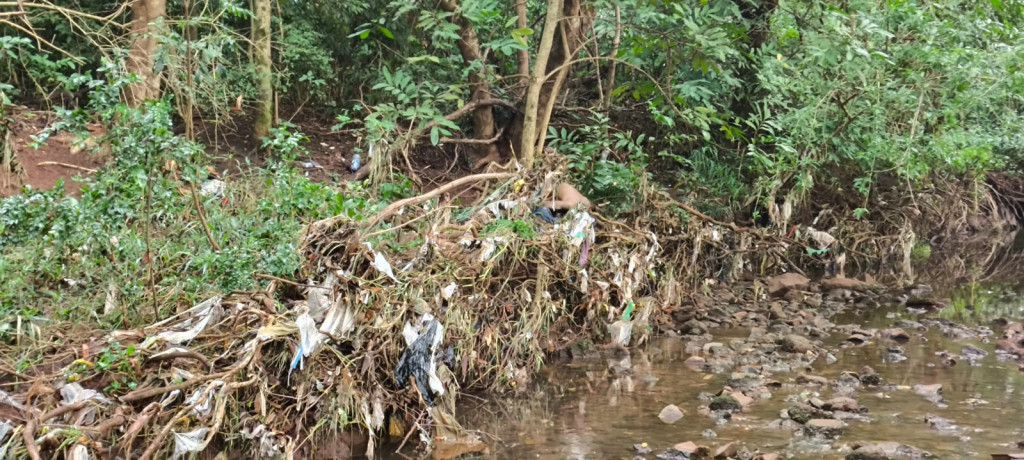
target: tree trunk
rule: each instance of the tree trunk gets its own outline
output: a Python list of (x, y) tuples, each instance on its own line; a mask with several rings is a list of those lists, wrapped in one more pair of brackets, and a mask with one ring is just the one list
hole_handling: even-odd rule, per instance
[(154, 58), (157, 46), (155, 22), (166, 14), (166, 0), (133, 0), (132, 5), (132, 17), (131, 34), (134, 38), (126, 62), (126, 67), (128, 71), (140, 77), (142, 81), (127, 87), (125, 97), (128, 104), (133, 107), (138, 107), (146, 100), (159, 98), (160, 92), (160, 76), (154, 73)]
[(273, 123), (273, 105), (274, 97), (272, 79), (271, 40), (271, 0), (253, 0), (252, 43), (252, 53), (253, 61), (256, 67), (258, 98), (256, 102), (257, 110), (254, 128), (254, 134), (258, 139), (267, 136)]
[[(529, 48), (518, 51), (518, 73), (524, 88), (529, 82), (529, 65), (530, 61), (529, 56)], [(524, 29), (528, 27), (527, 16), (527, 0), (512, 0), (515, 5), (515, 9), (517, 17), (516, 27), (519, 29)]]
[[(475, 61), (479, 61), (483, 64), (479, 41), (475, 29), (468, 19), (462, 16), (458, 10), (460, 6), (453, 0), (445, 0), (440, 3), (442, 9), (453, 14), (452, 20), (459, 28), (458, 33), (460, 37), (458, 44), (463, 60), (467, 65), (471, 65)], [(495, 130), (492, 105), (482, 105), (474, 110), (474, 138), (480, 140), (494, 138)], [(480, 71), (470, 74), (471, 93), (471, 102), (491, 99), (491, 89), (484, 72), (485, 66)], [(489, 160), (497, 161), (499, 156), (495, 143), (478, 144), (475, 167)]]
[(535, 158), (537, 139), (538, 109), (541, 105), (541, 93), (545, 82), (549, 59), (551, 55), (557, 28), (562, 14), (563, 0), (548, 0), (545, 22), (537, 53), (537, 58), (531, 74), (522, 115), (515, 120), (520, 126), (512, 131), (518, 140), (517, 149), (522, 166), (527, 170), (532, 169)]
[(619, 6), (615, 6), (616, 26), (610, 56), (612, 58), (607, 79), (607, 90), (604, 96), (603, 107), (606, 112), (610, 109), (612, 94), (615, 88), (616, 70), (616, 61), (621, 39), (622, 26), (621, 17), (621, 11)]
[(531, 78), (523, 115), (520, 119), (522, 124), (518, 129), (513, 128), (513, 133), (518, 133), (519, 144), (517, 148), (521, 153), (523, 167), (531, 168), (535, 159), (535, 153), (543, 151), (547, 128), (555, 103), (574, 60), (584, 45), (587, 32), (592, 26), (594, 17), (592, 8), (584, 8), (584, 0), (549, 0), (545, 26), (538, 52), (538, 56)]

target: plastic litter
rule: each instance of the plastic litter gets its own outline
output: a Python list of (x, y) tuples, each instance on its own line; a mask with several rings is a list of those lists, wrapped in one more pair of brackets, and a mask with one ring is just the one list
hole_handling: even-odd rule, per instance
[(555, 224), (557, 221), (551, 209), (545, 206), (541, 206), (534, 211), (533, 215), (537, 217), (547, 224)]
[(297, 367), (301, 370), (304, 366), (304, 358), (309, 356), (318, 346), (325, 337), (318, 329), (314, 320), (307, 312), (303, 312), (296, 320), (296, 324), (299, 329), (300, 337), (299, 346), (293, 359), (291, 365), (291, 370), (295, 370)]
[(331, 307), (321, 325), (320, 332), (335, 339), (343, 338), (347, 338), (349, 333), (355, 329), (355, 314), (353, 309), (350, 305), (337, 301)]
[(435, 404), (435, 396), (443, 395), (445, 391), (443, 384), (437, 374), (437, 350), (443, 338), (444, 327), (429, 313), (425, 313), (417, 322), (416, 327), (406, 321), (403, 330), (403, 336), (407, 344), (407, 348), (400, 357), (395, 373), (396, 383), (399, 388), (405, 388), (412, 376), (423, 399), (429, 407)]
[(187, 433), (172, 432), (174, 437), (175, 445), (173, 457), (178, 458), (193, 453), (201, 452), (206, 446), (206, 437), (211, 428), (202, 427)]
[(0, 421), (0, 442), (4, 441), (9, 433), (15, 428), (10, 422), (5, 420), (6, 421)]
[(361, 155), (357, 153), (353, 155), (350, 166), (350, 170), (355, 173), (361, 166)]
[(381, 253), (374, 251), (370, 243), (365, 243), (366, 247), (370, 249), (374, 256), (374, 260), (372, 264), (378, 271), (392, 279), (393, 281), (398, 282), (398, 281), (394, 274), (392, 267), (385, 257)]
[(8, 405), (23, 412), (26, 410), (26, 407), (22, 404), (13, 399), (9, 394), (1, 390), (0, 391), (0, 404)]
[(450, 284), (441, 289), (441, 293), (443, 300), (450, 300), (456, 291), (457, 287), (456, 283), (452, 282)]
[(200, 388), (194, 391), (185, 401), (186, 406), (196, 404), (192, 410), (191, 413), (198, 417), (205, 417), (209, 415), (212, 409), (212, 399), (209, 395), (213, 392), (210, 388), (216, 389), (225, 383), (221, 380), (216, 380), (211, 382), (208, 387)]
[(111, 401), (97, 391), (89, 389), (84, 389), (79, 383), (70, 383), (63, 386), (60, 391), (62, 398), (62, 404), (67, 405), (72, 405), (81, 402), (93, 400), (105, 404)]
[(212, 179), (202, 183), (200, 193), (204, 197), (214, 197), (218, 198), (223, 197), (226, 191), (226, 184), (223, 180), (217, 179)]
[(71, 451), (70, 455), (68, 457), (69, 460), (88, 460), (91, 458), (89, 450), (86, 446), (81, 444), (77, 444)]
[[(216, 296), (198, 304), (183, 314), (194, 314), (191, 318), (185, 320), (178, 324), (175, 329), (185, 328), (182, 330), (169, 330), (147, 338), (142, 344), (142, 348), (147, 349), (155, 343), (161, 340), (177, 345), (190, 341), (196, 337), (212, 323), (220, 318), (223, 312), (221, 305), (221, 297)], [(165, 320), (150, 327), (159, 327), (169, 320)]]

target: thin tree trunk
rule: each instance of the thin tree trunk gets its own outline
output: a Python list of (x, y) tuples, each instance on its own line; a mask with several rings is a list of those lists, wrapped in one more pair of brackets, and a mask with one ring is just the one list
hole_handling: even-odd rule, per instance
[(548, 0), (545, 22), (537, 53), (537, 57), (530, 78), (526, 98), (519, 141), (520, 157), (523, 167), (528, 170), (532, 169), (535, 159), (537, 134), (538, 109), (540, 105), (541, 93), (544, 86), (547, 73), (548, 62), (552, 52), (556, 30), (562, 16), (563, 0)]
[[(458, 44), (463, 60), (468, 65), (472, 65), (476, 60), (483, 64), (483, 59), (477, 34), (471, 22), (460, 14), (458, 5), (455, 0), (445, 0), (440, 2), (441, 8), (448, 12), (453, 13), (452, 21), (459, 27), (458, 33), (460, 37)], [(494, 137), (495, 130), (492, 106), (488, 105), (483, 105), (474, 110), (474, 139), (490, 139)], [(491, 98), (491, 87), (484, 74), (486, 70), (482, 69), (469, 75), (472, 92), (471, 101), (483, 101)], [(475, 162), (477, 166), (485, 159), (492, 160), (498, 160), (498, 152), (495, 143), (477, 145), (477, 157)]]
[[(540, 54), (533, 70), (535, 77), (531, 80), (530, 89), (538, 91), (536, 105), (531, 108), (530, 92), (528, 93), (527, 108), (524, 114), (520, 149), (524, 152), (524, 167), (527, 163), (532, 166), (534, 153), (543, 151), (547, 128), (557, 98), (572, 66), (572, 62), (584, 45), (586, 32), (593, 26), (593, 9), (583, 7), (584, 0), (563, 0), (558, 2), (560, 7), (551, 32), (551, 43), (548, 47), (544, 62), (540, 61)], [(540, 49), (544, 50), (543, 36)], [(549, 9), (548, 20), (553, 16)], [(548, 33), (546, 21), (544, 33)], [(549, 6), (555, 2), (549, 1)]]
[(272, 80), (271, 41), (271, 0), (253, 0), (254, 12), (252, 26), (253, 60), (256, 67), (258, 98), (256, 102), (257, 110), (254, 128), (254, 135), (258, 138), (268, 136), (273, 120), (274, 94)]
[[(521, 82), (524, 87), (529, 83), (530, 74), (529, 63), (530, 65), (529, 51), (528, 47), (518, 52), (518, 73), (521, 78)], [(515, 5), (515, 9), (517, 17), (516, 26), (519, 29), (524, 29), (528, 27), (527, 16), (527, 0), (512, 0)]]
[(607, 79), (607, 90), (604, 97), (604, 108), (606, 111), (610, 109), (612, 94), (615, 88), (616, 68), (616, 63), (615, 59), (618, 53), (621, 39), (622, 24), (621, 19), (621, 9), (617, 6), (615, 8), (616, 26), (610, 55), (611, 61)]
[(132, 5), (132, 16), (131, 35), (134, 37), (126, 63), (127, 70), (141, 78), (141, 82), (129, 86), (125, 92), (125, 97), (128, 104), (133, 107), (139, 107), (145, 100), (158, 98), (160, 91), (160, 76), (154, 73), (154, 59), (157, 47), (156, 33), (157, 29), (153, 23), (166, 14), (166, 0), (133, 0)]

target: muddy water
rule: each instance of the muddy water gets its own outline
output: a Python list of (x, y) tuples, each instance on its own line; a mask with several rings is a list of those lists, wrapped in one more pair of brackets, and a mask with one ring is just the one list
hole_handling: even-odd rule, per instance
[[(982, 286), (973, 283), (950, 291), (951, 305), (938, 311), (923, 312), (892, 305), (869, 309), (847, 309), (830, 319), (834, 324), (885, 329), (904, 319), (930, 324), (926, 331), (904, 326), (911, 340), (900, 342), (878, 338), (856, 347), (844, 342), (848, 334), (835, 329), (800, 367), (773, 369), (763, 361), (756, 366), (767, 382), (776, 381), (761, 398), (726, 421), (707, 415), (708, 394), (720, 392), (732, 372), (745, 370), (742, 364), (716, 373), (683, 364), (686, 359), (705, 351), (689, 337), (657, 339), (626, 354), (606, 352), (550, 365), (527, 390), (516, 396), (478, 400), (466, 397), (459, 410), (467, 428), (475, 429), (491, 446), (489, 458), (630, 459), (638, 456), (633, 444), (645, 443), (654, 451), (639, 457), (651, 459), (678, 443), (688, 441), (714, 448), (736, 440), (750, 453), (778, 453), (791, 458), (843, 458), (856, 442), (896, 441), (929, 451), (941, 458), (987, 458), (994, 453), (1022, 453), (1016, 443), (1024, 440), (1024, 376), (1015, 360), (1001, 361), (994, 350), (1002, 328), (992, 323), (995, 318), (1024, 319), (1024, 298), (1013, 284)], [(837, 396), (836, 380), (843, 371), (858, 372), (866, 364), (880, 373), (883, 383), (879, 386), (860, 386), (851, 395), (868, 412), (847, 417), (847, 428), (838, 439), (826, 440), (804, 436), (797, 425), (780, 421), (793, 401)], [(736, 357), (751, 351), (746, 329), (714, 331), (714, 341), (736, 350)], [(657, 416), (667, 404), (675, 404), (685, 412), (683, 420), (666, 425)], [(828, 378), (828, 386), (796, 384), (796, 376), (802, 371)], [(913, 385), (942, 384), (941, 398), (928, 398), (913, 391)], [(972, 363), (961, 356), (967, 344), (987, 351), (988, 355)], [(924, 421), (933, 415), (951, 420), (954, 426), (935, 427)], [(927, 319), (946, 319), (965, 327), (944, 328)], [(989, 326), (994, 335), (985, 336)]]

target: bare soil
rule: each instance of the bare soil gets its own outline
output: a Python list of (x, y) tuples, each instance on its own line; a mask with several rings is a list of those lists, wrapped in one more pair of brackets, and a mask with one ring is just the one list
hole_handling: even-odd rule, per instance
[(16, 157), (25, 170), (25, 176), (13, 179), (6, 186), (0, 187), (0, 197), (6, 197), (20, 193), (24, 184), (35, 189), (48, 190), (54, 187), (59, 180), (63, 180), (66, 193), (71, 196), (79, 196), (81, 184), (76, 178), (90, 175), (89, 170), (94, 170), (104, 164), (105, 160), (102, 156), (73, 146), (73, 136), (67, 133), (61, 133), (52, 137), (37, 150), (31, 146), (31, 136), (37, 134), (55, 120), (53, 112), (36, 111), (16, 105), (12, 111), (13, 122), (11, 126), (14, 137), (14, 149)]

